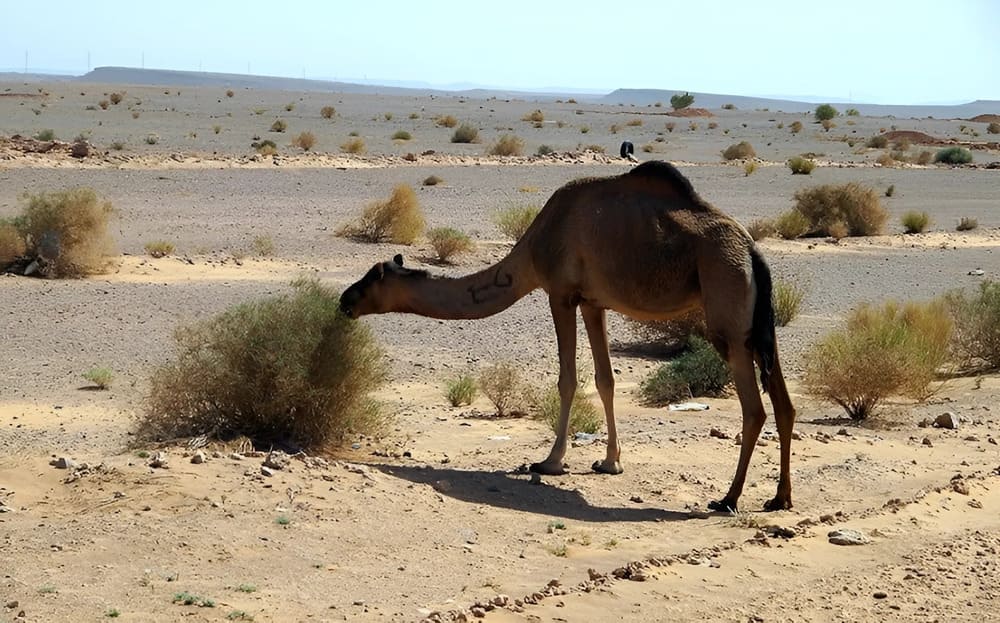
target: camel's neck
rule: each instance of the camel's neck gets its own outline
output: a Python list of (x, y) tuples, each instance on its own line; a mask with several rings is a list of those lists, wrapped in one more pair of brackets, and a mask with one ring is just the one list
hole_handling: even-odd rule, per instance
[(406, 285), (395, 311), (406, 312), (439, 319), (476, 319), (493, 315), (508, 308), (539, 285), (530, 261), (527, 245), (517, 245), (509, 255), (496, 264), (476, 273), (460, 278), (432, 277), (417, 279), (403, 279)]

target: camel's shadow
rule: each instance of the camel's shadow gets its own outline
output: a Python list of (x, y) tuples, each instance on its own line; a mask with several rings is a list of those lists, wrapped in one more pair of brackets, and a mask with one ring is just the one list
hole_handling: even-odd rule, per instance
[(429, 485), (442, 495), (467, 502), (587, 522), (636, 522), (679, 521), (704, 518), (703, 514), (649, 508), (601, 507), (590, 504), (578, 491), (565, 489), (542, 482), (535, 485), (523, 477), (501, 471), (465, 470), (416, 466), (406, 466), (370, 463), (369, 466), (386, 474), (415, 483)]

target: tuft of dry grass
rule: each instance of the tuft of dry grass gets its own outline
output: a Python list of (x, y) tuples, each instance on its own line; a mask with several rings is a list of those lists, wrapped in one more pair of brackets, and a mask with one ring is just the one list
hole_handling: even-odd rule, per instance
[(410, 132), (403, 130), (397, 130), (392, 136), (392, 140), (403, 141), (408, 141), (412, 139), (412, 136)]
[(113, 262), (112, 257), (115, 253), (115, 245), (109, 230), (109, 224), (115, 213), (110, 202), (99, 200), (94, 190), (89, 188), (77, 188), (71, 190), (28, 195), (22, 213), (14, 221), (26, 247), (25, 256), (37, 259), (44, 269), (42, 273), (57, 277), (74, 277), (105, 272)]
[[(574, 435), (578, 432), (592, 434), (599, 432), (604, 421), (603, 415), (590, 397), (585, 394), (586, 374), (577, 373), (578, 385), (570, 403), (569, 434)], [(557, 386), (550, 386), (541, 393), (534, 406), (534, 418), (546, 424), (552, 431), (556, 431), (559, 422), (561, 399), (559, 391)]]
[(270, 131), (273, 132), (281, 133), (285, 132), (287, 128), (287, 124), (284, 120), (280, 119), (276, 119), (270, 127)]
[(781, 214), (773, 223), (775, 230), (780, 237), (787, 240), (793, 240), (801, 237), (808, 233), (810, 229), (810, 223), (808, 218), (797, 210), (793, 209)]
[(821, 185), (797, 191), (794, 196), (796, 203), (795, 210), (807, 217), (809, 224), (809, 233), (813, 235), (834, 235), (834, 225), (846, 226), (847, 236), (868, 236), (881, 234), (889, 214), (881, 204), (877, 192), (856, 182), (838, 185)]
[(275, 250), (275, 246), (272, 238), (266, 234), (262, 234), (255, 237), (251, 242), (250, 247), (255, 256), (261, 257), (273, 255)]
[(773, 219), (755, 219), (746, 228), (751, 237), (755, 241), (759, 241), (777, 234), (777, 228)]
[(805, 296), (805, 290), (797, 284), (780, 280), (775, 280), (773, 290), (773, 300), (775, 319), (776, 325), (780, 327), (786, 326), (797, 316)]
[(433, 229), (428, 232), (428, 238), (431, 245), (434, 249), (438, 259), (444, 262), (449, 262), (452, 257), (470, 251), (473, 246), (472, 242), (468, 235), (454, 228), (443, 227)]
[(384, 356), (364, 323), (354, 322), (339, 311), (339, 293), (313, 279), (295, 281), (292, 293), (236, 305), (215, 317), (180, 328), (175, 332), (176, 357), (155, 369), (150, 379), (150, 391), (138, 423), (139, 439), (156, 441), (203, 435), (224, 440), (246, 435), (260, 447), (273, 445), (321, 450), (340, 444), (354, 434), (374, 434), (382, 431), (387, 420), (369, 394), (383, 384), (386, 374)]
[(113, 380), (113, 371), (107, 367), (100, 366), (92, 368), (82, 374), (83, 378), (91, 383), (100, 390), (105, 390), (109, 389)]
[(365, 141), (359, 137), (353, 137), (341, 144), (340, 148), (342, 152), (357, 155), (364, 154), (366, 150)]
[(326, 119), (330, 119), (334, 117), (336, 113), (335, 107), (327, 105), (321, 108), (320, 113), (322, 118)]
[(793, 174), (800, 174), (807, 175), (811, 173), (815, 167), (815, 163), (813, 160), (799, 156), (795, 156), (787, 161), (788, 166)]
[(411, 245), (423, 233), (426, 223), (415, 192), (412, 187), (406, 184), (401, 184), (395, 187), (389, 199), (370, 203), (365, 209), (359, 220), (342, 228), (337, 234), (363, 241), (376, 243), (386, 240), (395, 244)]
[(144, 250), (150, 257), (157, 258), (165, 257), (173, 253), (176, 248), (172, 242), (165, 240), (148, 241), (144, 246)]
[(463, 375), (456, 379), (446, 381), (445, 386), (445, 396), (451, 406), (456, 407), (464, 405), (471, 405), (475, 398), (478, 390), (475, 379), (469, 375)]
[(498, 156), (521, 156), (523, 151), (524, 144), (522, 139), (514, 135), (505, 134), (499, 138), (495, 144), (491, 146), (488, 154)]
[(478, 130), (477, 128), (467, 123), (463, 123), (456, 129), (451, 138), (451, 142), (454, 143), (467, 144), (479, 142)]
[(726, 148), (722, 153), (723, 159), (727, 161), (751, 158), (757, 157), (754, 149), (750, 143), (746, 141), (742, 141)]
[(789, 128), (791, 133), (796, 134), (800, 132), (803, 128), (803, 124), (799, 121), (795, 121), (790, 124)]
[(931, 223), (930, 215), (926, 212), (908, 211), (902, 215), (901, 220), (905, 234), (914, 234), (924, 232)]
[(437, 118), (435, 123), (439, 126), (449, 128), (453, 128), (457, 126), (458, 122), (457, 118), (452, 115), (445, 115)]
[(744, 171), (745, 177), (752, 175), (758, 169), (758, 165), (756, 161), (752, 160), (748, 160), (744, 165)]
[(500, 362), (484, 368), (479, 374), (478, 383), (480, 389), (495, 407), (497, 417), (503, 417), (526, 413), (530, 400), (531, 392), (521, 376), (519, 367), (511, 362)]
[(314, 134), (305, 130), (293, 138), (292, 145), (300, 148), (305, 151), (310, 151), (314, 146), (316, 142), (316, 138)]
[(522, 121), (537, 123), (542, 123), (544, 120), (544, 115), (542, 111), (537, 109), (527, 114), (522, 117)]
[(518, 241), (523, 236), (539, 213), (540, 209), (534, 206), (528, 205), (512, 206), (498, 212), (494, 217), (494, 221), (502, 234), (511, 240)]
[(25, 240), (14, 224), (0, 219), (0, 271), (2, 271), (13, 262), (25, 255), (27, 248)]
[(953, 355), (958, 360), (960, 368), (966, 371), (983, 371), (1000, 369), (1000, 282), (985, 280), (979, 284), (979, 291), (971, 295), (962, 290), (951, 291), (944, 297), (954, 323), (954, 332), (951, 346)]

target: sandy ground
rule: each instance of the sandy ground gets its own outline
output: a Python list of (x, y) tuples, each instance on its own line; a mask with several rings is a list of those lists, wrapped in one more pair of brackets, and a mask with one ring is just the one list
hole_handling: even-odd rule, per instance
[[(805, 350), (861, 301), (924, 299), (979, 282), (972, 268), (998, 279), (1000, 244), (996, 170), (872, 166), (880, 150), (857, 151), (833, 135), (866, 137), (893, 126), (945, 137), (986, 141), (985, 127), (960, 120), (841, 118), (828, 134), (803, 116), (769, 111), (716, 111), (691, 131), (685, 118), (669, 133), (661, 109), (546, 104), (542, 129), (520, 119), (536, 102), (273, 93), (131, 87), (120, 106), (85, 111), (113, 89), (99, 85), (51, 84), (45, 97), (0, 97), (0, 137), (51, 128), (64, 140), (86, 132), (100, 153), (81, 161), (56, 153), (28, 155), (0, 147), (0, 217), (16, 214), (21, 193), (88, 185), (118, 208), (115, 232), (123, 256), (112, 274), (59, 282), (0, 275), (0, 622), (100, 620), (113, 611), (133, 621), (215, 621), (245, 617), (260, 621), (418, 621), (436, 612), (453, 619), (481, 603), (487, 621), (860, 621), (998, 620), (1000, 524), (1000, 376), (950, 380), (927, 404), (894, 403), (869, 427), (850, 426), (837, 409), (803, 396), (798, 384)], [(745, 223), (789, 209), (795, 190), (819, 183), (859, 181), (880, 189), (892, 185), (890, 235), (841, 243), (766, 241), (762, 246), (775, 274), (808, 288), (802, 314), (778, 336), (799, 415), (792, 467), (795, 510), (756, 514), (774, 490), (779, 452), (770, 422), (753, 461), (740, 515), (705, 514), (705, 503), (725, 492), (735, 466), (738, 446), (708, 434), (712, 427), (734, 436), (741, 424), (736, 399), (712, 399), (706, 413), (675, 413), (639, 406), (633, 390), (658, 363), (619, 347), (631, 341), (623, 319), (609, 318), (626, 473), (616, 477), (593, 476), (587, 467), (604, 452), (600, 442), (570, 449), (571, 474), (533, 484), (515, 468), (545, 456), (552, 434), (535, 421), (481, 419), (485, 399), (464, 410), (447, 407), (440, 393), (443, 380), (500, 360), (514, 361), (541, 384), (556, 381), (555, 341), (544, 297), (537, 292), (492, 319), (446, 322), (407, 316), (367, 318), (390, 358), (393, 380), (381, 394), (398, 419), (385, 439), (360, 439), (335, 457), (297, 457), (269, 478), (261, 474), (261, 454), (230, 458), (233, 447), (209, 447), (209, 461), (191, 465), (186, 447), (167, 447), (168, 469), (153, 469), (130, 435), (153, 366), (171, 357), (171, 330), (245, 300), (284, 291), (295, 277), (308, 273), (340, 287), (398, 251), (416, 265), (430, 257), (430, 248), (357, 244), (332, 233), (399, 182), (415, 185), (431, 226), (457, 226), (477, 240), (476, 252), (439, 271), (459, 275), (498, 260), (509, 249), (490, 219), (497, 210), (516, 204), (541, 205), (556, 187), (579, 176), (620, 174), (629, 164), (578, 150), (596, 144), (613, 154), (623, 138), (655, 149), (637, 156), (677, 161), (703, 196)], [(549, 159), (484, 157), (488, 143), (507, 131), (525, 138), (527, 154), (547, 143), (563, 155)], [(289, 121), (277, 161), (254, 158), (248, 144), (279, 116)], [(449, 113), (480, 126), (483, 143), (454, 146), (432, 118)], [(753, 142), (763, 163), (753, 176), (720, 161), (719, 151), (740, 139)], [(903, 237), (898, 217), (907, 210), (928, 210), (934, 220), (933, 232)], [(113, 367), (116, 381), (108, 392), (88, 391), (80, 373), (96, 364)], [(796, 153), (823, 154), (812, 176), (792, 176), (782, 162)], [(861, 529), (872, 542), (849, 548), (828, 543), (829, 530)], [(919, 427), (919, 421), (949, 410), (962, 419), (958, 431)], [(291, 135), (307, 129), (318, 134), (315, 155), (286, 146)], [(337, 148), (354, 130), (366, 140), (368, 156), (346, 157)], [(146, 241), (173, 240), (176, 256), (155, 260), (142, 254)], [(257, 235), (273, 239), (275, 255), (259, 259), (246, 252)], [(959, 217), (978, 218), (980, 229), (964, 234), (953, 231)], [(977, 164), (1000, 160), (997, 151), (976, 150)], [(69, 456), (79, 469), (59, 470), (48, 463)], [(0, 84), (0, 93), (28, 93), (24, 84)], [(446, 180), (440, 187), (418, 186), (431, 173)], [(339, 111), (331, 122), (317, 113), (327, 103)], [(403, 144), (389, 137), (401, 128), (415, 136)], [(175, 603), (185, 591), (206, 605)], [(786, 129), (794, 119), (807, 125), (797, 136)], [(402, 154), (436, 151), (407, 163)]]

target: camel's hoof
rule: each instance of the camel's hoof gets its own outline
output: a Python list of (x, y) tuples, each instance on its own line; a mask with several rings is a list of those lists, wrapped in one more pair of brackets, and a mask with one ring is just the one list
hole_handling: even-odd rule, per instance
[(540, 474), (553, 476), (564, 475), (568, 473), (568, 465), (560, 462), (556, 463), (543, 462), (541, 463), (532, 463), (529, 468), (531, 472)]
[(595, 461), (592, 467), (593, 471), (597, 473), (612, 475), (616, 475), (620, 474), (624, 471), (619, 462), (615, 461), (611, 462), (603, 461)]
[(788, 510), (792, 508), (792, 503), (790, 497), (784, 498), (777, 496), (764, 504), (764, 511), (772, 512), (770, 511)]
[(713, 511), (731, 513), (735, 513), (737, 509), (737, 504), (724, 499), (722, 500), (708, 502), (708, 508)]

